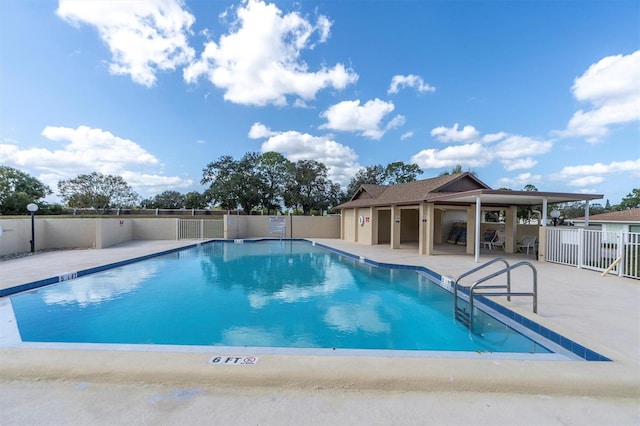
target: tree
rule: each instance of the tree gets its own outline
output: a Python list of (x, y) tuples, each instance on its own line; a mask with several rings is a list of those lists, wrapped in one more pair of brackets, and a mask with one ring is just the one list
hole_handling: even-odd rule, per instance
[(196, 191), (192, 191), (184, 194), (184, 207), (191, 209), (202, 209), (207, 207), (207, 202), (206, 197), (202, 194)]
[(0, 166), (0, 214), (27, 214), (26, 206), (30, 203), (34, 203), (38, 204), (41, 199), (52, 193), (50, 188), (37, 179), (22, 171), (6, 166)]
[(110, 208), (121, 207), (131, 207), (139, 197), (131, 188), (121, 176), (106, 175), (96, 172), (86, 175), (80, 175), (73, 179), (63, 180), (58, 182), (58, 188), (61, 198), (69, 207), (80, 208), (91, 208), (100, 214), (107, 214)]
[(347, 187), (347, 193), (349, 196), (353, 196), (359, 187), (364, 184), (384, 185), (385, 179), (385, 170), (382, 165), (374, 165), (359, 169), (355, 176), (351, 180)]
[(352, 196), (362, 184), (387, 185), (393, 185), (415, 181), (417, 177), (422, 171), (417, 164), (406, 164), (400, 161), (390, 163), (386, 166), (379, 165), (369, 166), (360, 169), (351, 180), (347, 187), (346, 191), (348, 196)]
[(205, 191), (206, 199), (218, 204), (224, 209), (231, 210), (235, 209), (240, 205), (247, 214), (260, 204), (264, 186), (259, 173), (254, 165), (259, 164), (260, 154), (256, 153), (246, 153), (241, 160), (237, 161), (230, 156), (222, 156), (215, 162), (209, 163), (203, 172), (202, 184), (210, 183), (210, 187)]
[(620, 206), (621, 210), (623, 210), (640, 207), (640, 188), (635, 188), (625, 197), (621, 200)]
[(275, 152), (266, 152), (261, 155), (256, 166), (262, 182), (262, 194), (260, 203), (262, 207), (266, 209), (268, 215), (271, 210), (276, 211), (281, 208), (283, 197), (285, 187), (291, 166), (291, 162), (285, 158), (282, 154)]
[(384, 172), (384, 181), (389, 185), (405, 183), (415, 181), (418, 175), (422, 173), (421, 168), (416, 164), (406, 164), (400, 160), (387, 165)]
[[(462, 166), (459, 164), (454, 167), (453, 167), (451, 171), (447, 171), (441, 172), (439, 176), (452, 175), (460, 173), (463, 173)], [(477, 177), (477, 172), (472, 170), (468, 169), (468, 172), (474, 176)]]
[[(517, 215), (518, 219), (526, 223), (530, 223), (531, 217), (533, 213), (533, 209), (532, 206), (527, 206), (523, 207), (517, 207)], [(523, 191), (532, 192), (538, 192), (538, 189), (532, 184), (528, 184), (523, 187)]]
[(236, 164), (236, 170), (237, 176), (235, 180), (237, 186), (236, 190), (238, 194), (238, 200), (244, 211), (250, 213), (256, 207), (260, 205), (264, 191), (264, 184), (256, 166), (259, 162), (261, 157), (259, 153), (255, 152), (251, 153), (246, 153)]
[(210, 184), (210, 187), (206, 190), (204, 194), (208, 202), (220, 205), (221, 208), (228, 210), (235, 210), (239, 204), (239, 198), (236, 185), (237, 177), (237, 162), (230, 156), (226, 155), (220, 157), (217, 161), (209, 163), (203, 171), (202, 184)]
[(184, 196), (178, 192), (170, 190), (168, 190), (156, 195), (152, 201), (152, 207), (146, 207), (149, 208), (172, 209), (181, 209), (184, 205)]
[(323, 164), (314, 160), (300, 160), (291, 164), (289, 179), (286, 186), (286, 191), (284, 195), (285, 206), (293, 208), (301, 207), (304, 215), (309, 215), (312, 209), (321, 209), (329, 196), (328, 191), (332, 189), (330, 180), (327, 177), (327, 167)]

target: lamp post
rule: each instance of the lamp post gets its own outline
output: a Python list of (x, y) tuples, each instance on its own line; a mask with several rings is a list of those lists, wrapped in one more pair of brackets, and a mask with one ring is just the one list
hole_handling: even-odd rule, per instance
[(557, 226), (557, 222), (560, 215), (560, 212), (556, 209), (554, 209), (549, 213), (553, 221), (553, 226)]
[(31, 247), (30, 246), (32, 254), (35, 250), (35, 234), (34, 215), (37, 210), (38, 210), (38, 206), (33, 203), (31, 203), (27, 205), (27, 209), (31, 214), (31, 239), (30, 243)]

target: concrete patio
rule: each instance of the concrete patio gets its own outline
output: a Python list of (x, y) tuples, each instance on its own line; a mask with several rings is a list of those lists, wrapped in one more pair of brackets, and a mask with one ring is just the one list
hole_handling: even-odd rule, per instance
[[(0, 406), (3, 424), (128, 424), (213, 424), (630, 424), (640, 423), (640, 319), (639, 314), (640, 282), (549, 263), (536, 262), (532, 255), (509, 255), (511, 261), (528, 260), (535, 264), (539, 279), (538, 315), (531, 313), (531, 299), (500, 301), (523, 315), (613, 360), (609, 362), (474, 359), (261, 355), (259, 365), (248, 367), (216, 367), (207, 363), (212, 352), (73, 349), (2, 345), (4, 333), (0, 332)], [(183, 241), (134, 241), (106, 249), (47, 252), (0, 262), (0, 289), (190, 244)], [(434, 256), (418, 256), (414, 246), (391, 251), (387, 246), (370, 246), (324, 238), (316, 242), (377, 261), (424, 266), (443, 275), (455, 276), (476, 266), (472, 256), (452, 253), (453, 248), (442, 246)], [(481, 257), (483, 261), (500, 254), (487, 251)], [(513, 281), (530, 279), (515, 273)]]

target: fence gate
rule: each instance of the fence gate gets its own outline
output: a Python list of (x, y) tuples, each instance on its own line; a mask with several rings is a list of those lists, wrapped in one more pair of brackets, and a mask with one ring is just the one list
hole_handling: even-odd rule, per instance
[(203, 239), (224, 238), (224, 220), (217, 219), (213, 220), (197, 219), (177, 219), (177, 239), (180, 240)]
[(615, 274), (628, 277), (640, 279), (640, 233), (614, 232), (576, 228), (563, 228), (547, 227), (546, 260), (550, 262), (558, 263)]

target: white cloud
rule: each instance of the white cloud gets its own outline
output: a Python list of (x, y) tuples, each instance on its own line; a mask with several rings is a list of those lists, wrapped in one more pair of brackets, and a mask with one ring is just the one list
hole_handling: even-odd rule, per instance
[(521, 190), (525, 185), (540, 183), (542, 180), (542, 176), (538, 174), (523, 173), (513, 178), (502, 178), (498, 180), (498, 185), (501, 187), (511, 188), (517, 190)]
[(252, 139), (257, 139), (269, 137), (277, 134), (277, 132), (274, 132), (264, 125), (260, 123), (256, 122), (252, 126), (249, 131), (248, 136)]
[(414, 132), (410, 131), (407, 132), (401, 135), (400, 139), (403, 140), (410, 138), (414, 136)]
[(570, 120), (565, 130), (556, 132), (560, 136), (567, 137), (580, 136), (585, 137), (588, 142), (596, 142), (608, 134), (612, 125), (625, 124), (640, 120), (640, 50), (628, 55), (619, 55), (606, 57), (594, 64), (581, 76), (575, 79), (572, 89), (575, 98), (579, 101), (591, 104), (592, 109), (586, 111), (581, 109), (576, 112)]
[(607, 176), (616, 175), (623, 175), (626, 179), (630, 178), (636, 181), (640, 178), (640, 158), (635, 160), (615, 161), (608, 164), (598, 163), (574, 166), (566, 166), (558, 173), (551, 176), (551, 179), (562, 181), (568, 185), (578, 187), (584, 192), (586, 187), (600, 184), (604, 182)]
[(109, 65), (109, 71), (116, 75), (130, 75), (134, 82), (150, 87), (155, 84), (157, 71), (171, 71), (192, 61), (195, 52), (188, 44), (187, 36), (195, 19), (188, 11), (184, 10), (182, 1), (176, 0), (117, 1), (105, 0), (83, 1), (60, 0), (56, 13), (62, 19), (74, 25), (86, 24), (95, 27), (112, 53), (112, 61)]
[(503, 140), (492, 147), (492, 151), (494, 155), (502, 159), (515, 160), (519, 159), (523, 157), (528, 157), (534, 155), (541, 155), (550, 151), (553, 145), (552, 141), (540, 140), (524, 136), (514, 135), (510, 135)]
[(399, 90), (405, 87), (410, 87), (415, 88), (419, 92), (433, 92), (437, 89), (434, 87), (424, 83), (423, 79), (419, 76), (413, 75), (394, 75), (392, 79), (390, 86), (387, 93), (390, 94), (394, 94), (399, 92)]
[[(357, 161), (358, 157), (353, 149), (325, 137), (320, 137), (294, 131), (274, 132), (256, 122), (252, 129), (257, 125), (265, 128), (261, 132), (269, 137), (261, 146), (261, 152), (267, 152), (272, 151), (281, 153), (289, 160), (295, 162), (301, 160), (316, 160), (326, 165), (328, 169), (328, 177), (335, 183), (345, 186), (361, 167)], [(259, 132), (254, 132), (255, 136)]]
[(586, 176), (584, 177), (578, 178), (567, 181), (566, 183), (571, 186), (584, 187), (591, 185), (597, 185), (605, 181), (605, 178), (601, 176)]
[(492, 134), (487, 134), (483, 136), (482, 135), (481, 141), (484, 143), (491, 143), (496, 142), (505, 138), (509, 136), (510, 135), (505, 132), (500, 132)]
[(455, 146), (450, 146), (442, 150), (434, 149), (427, 149), (423, 150), (411, 157), (410, 163), (418, 164), (422, 168), (443, 168), (454, 167), (460, 164), (463, 168), (472, 167), (483, 167), (490, 163), (493, 159), (485, 147), (479, 143), (470, 144)]
[(320, 126), (321, 129), (325, 128), (334, 130), (359, 132), (363, 136), (373, 139), (380, 139), (386, 131), (393, 127), (404, 124), (404, 116), (395, 116), (384, 129), (381, 128), (381, 124), (386, 115), (392, 112), (396, 108), (392, 102), (387, 102), (377, 99), (367, 101), (364, 105), (360, 105), (360, 100), (348, 101), (344, 101), (333, 105), (319, 115), (326, 119), (327, 123)]
[(154, 194), (163, 190), (186, 188), (193, 184), (192, 180), (173, 176), (165, 176), (156, 172), (149, 173), (147, 170), (163, 169), (157, 158), (133, 141), (116, 136), (105, 130), (81, 126), (75, 129), (71, 128), (47, 126), (42, 132), (43, 136), (53, 142), (63, 142), (63, 147), (55, 149), (38, 147), (21, 149), (18, 144), (0, 144), (0, 163), (14, 165), (23, 170), (30, 170), (30, 173), (40, 173), (37, 177), (44, 183), (55, 189), (59, 180), (72, 178), (78, 175), (96, 172), (121, 176), (141, 195)]
[(444, 126), (440, 126), (433, 129), (432, 128), (431, 135), (435, 137), (442, 142), (467, 142), (476, 141), (479, 137), (479, 132), (471, 125), (464, 126), (463, 130), (458, 130), (459, 126), (456, 122), (452, 128), (448, 128)]
[(488, 165), (495, 160), (499, 160), (505, 169), (509, 171), (533, 168), (538, 162), (532, 157), (548, 153), (553, 148), (553, 142), (549, 140), (544, 140), (501, 132), (483, 135), (472, 125), (466, 125), (461, 130), (456, 122), (451, 128), (440, 126), (431, 130), (431, 135), (442, 142), (457, 144), (442, 150), (436, 149), (425, 149), (413, 157), (423, 168), (439, 168), (460, 165), (468, 167), (480, 167)]
[(506, 170), (509, 171), (524, 169), (530, 169), (534, 167), (537, 163), (537, 161), (529, 157), (525, 158), (510, 160), (500, 160)]
[(640, 177), (640, 158), (635, 160), (615, 161), (608, 164), (598, 163), (588, 165), (570, 166), (566, 166), (557, 174), (552, 177), (555, 179), (562, 180), (578, 178), (584, 176), (620, 174), (628, 174), (635, 177)]
[(343, 64), (338, 64), (331, 68), (323, 67), (318, 71), (310, 72), (307, 65), (301, 58), (302, 50), (315, 48), (310, 38), (317, 32), (319, 44), (325, 42), (329, 38), (331, 23), (327, 17), (320, 16), (314, 24), (295, 12), (284, 14), (276, 5), (257, 0), (249, 0), (237, 8), (236, 21), (231, 24), (231, 32), (220, 37), (219, 42), (211, 41), (207, 42), (199, 59), (188, 66), (184, 71), (183, 77), (187, 83), (194, 83), (203, 75), (214, 85), (225, 90), (224, 99), (234, 103), (261, 106), (272, 104), (281, 106), (287, 104), (286, 95), (293, 95), (305, 101), (314, 99), (319, 90), (330, 87), (337, 89), (342, 89), (358, 80), (358, 75), (351, 70), (346, 69)]

